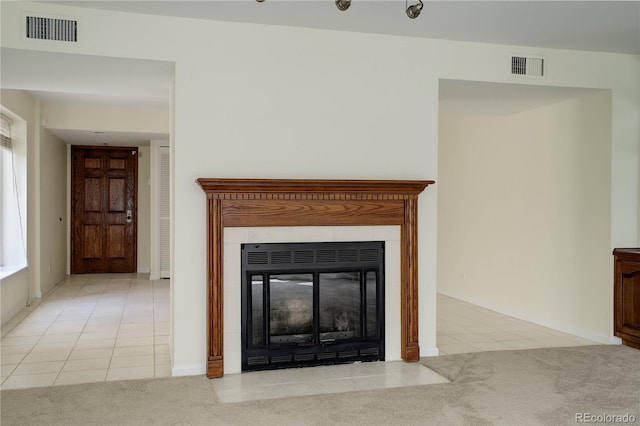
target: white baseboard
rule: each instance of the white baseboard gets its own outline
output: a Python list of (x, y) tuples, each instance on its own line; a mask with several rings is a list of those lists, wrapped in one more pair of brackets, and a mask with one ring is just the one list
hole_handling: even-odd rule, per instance
[(439, 350), (437, 347), (433, 347), (427, 348), (421, 347), (420, 350), (420, 356), (423, 357), (430, 357), (439, 356)]
[(183, 366), (174, 366), (172, 369), (172, 376), (176, 377), (179, 376), (185, 376), (202, 375), (206, 374), (206, 364), (197, 364), (199, 365)]
[(150, 273), (150, 269), (147, 267), (138, 267), (137, 272), (137, 273), (141, 274), (146, 273)]

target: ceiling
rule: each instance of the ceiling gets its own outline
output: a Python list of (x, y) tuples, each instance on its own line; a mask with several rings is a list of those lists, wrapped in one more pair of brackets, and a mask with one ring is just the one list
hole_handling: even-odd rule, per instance
[(68, 129), (46, 128), (62, 140), (71, 145), (81, 145), (98, 146), (102, 145), (115, 146), (149, 146), (151, 140), (160, 140), (168, 142), (169, 138), (168, 134), (145, 132), (131, 132), (88, 130)]
[[(169, 108), (174, 65), (170, 62), (57, 53), (17, 49), (1, 48), (0, 76), (2, 88), (24, 90), (43, 102), (54, 104), (77, 104), (91, 106), (126, 108)], [(105, 133), (103, 129), (81, 130), (46, 127), (50, 131), (68, 144), (79, 145), (147, 146), (150, 140), (168, 140), (170, 135), (159, 133), (123, 132), (109, 131)]]
[(4, 48), (2, 50), (1, 77), (2, 87), (29, 91), (37, 98), (48, 103), (81, 103), (98, 104), (104, 106), (160, 107), (168, 107), (170, 100), (170, 92), (173, 79), (174, 65), (170, 62), (135, 59), (94, 56)]
[[(78, 6), (141, 13), (215, 20), (385, 34), (539, 47), (640, 54), (640, 2), (634, 1), (443, 1), (424, 0), (423, 12), (417, 19), (411, 20), (405, 14), (405, 0), (352, 0), (351, 7), (345, 12), (338, 11), (333, 0), (267, 0), (261, 3), (251, 0), (157, 1), (153, 0), (133, 1), (76, 0), (52, 2)], [(409, 0), (410, 4), (418, 0)]]
[(589, 89), (565, 87), (553, 87), (549, 86), (478, 82), (451, 80), (441, 80), (439, 86), (439, 111), (447, 113), (459, 113), (493, 115), (508, 115), (583, 96), (598, 91), (598, 89)]
[[(424, 9), (417, 19), (411, 20), (404, 13), (405, 0), (353, 0), (350, 9), (342, 13), (335, 6), (333, 0), (267, 0), (261, 4), (253, 0), (213, 1), (157, 1), (151, 0), (129, 1), (78, 1), (47, 2), (138, 13), (273, 25), (299, 26), (303, 27), (526, 46), (633, 54), (640, 54), (640, 1), (424, 1)], [(54, 53), (2, 48), (0, 77), (2, 88), (26, 90), (46, 103), (74, 103), (121, 107), (168, 107), (173, 79), (173, 63), (167, 62)], [(508, 113), (576, 96), (581, 93), (579, 89), (528, 87), (516, 85), (446, 81), (441, 84), (440, 102), (442, 111), (479, 111), (497, 113)], [(108, 135), (109, 141), (127, 145), (144, 145), (144, 140), (161, 138), (155, 135), (121, 133)], [(51, 129), (69, 143), (87, 139), (86, 130), (83, 134), (66, 129)], [(101, 141), (105, 137), (92, 135), (92, 140)]]

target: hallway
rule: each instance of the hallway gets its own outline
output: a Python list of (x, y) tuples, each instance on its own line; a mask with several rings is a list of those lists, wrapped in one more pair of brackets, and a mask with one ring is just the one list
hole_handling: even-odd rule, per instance
[(71, 276), (53, 290), (51, 294), (27, 308), (3, 327), (1, 344), (2, 380), (2, 389), (11, 389), (105, 381), (171, 376), (169, 352), (169, 280), (150, 281), (147, 274), (94, 274)]

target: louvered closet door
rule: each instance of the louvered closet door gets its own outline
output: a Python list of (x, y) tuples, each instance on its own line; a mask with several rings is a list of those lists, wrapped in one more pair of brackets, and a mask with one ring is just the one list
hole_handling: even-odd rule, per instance
[(160, 278), (170, 278), (170, 188), (170, 156), (168, 147), (160, 147), (160, 218), (159, 222), (160, 228)]

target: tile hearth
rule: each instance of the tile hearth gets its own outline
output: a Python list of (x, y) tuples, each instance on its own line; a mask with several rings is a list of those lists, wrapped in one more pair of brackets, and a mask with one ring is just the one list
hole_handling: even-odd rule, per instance
[(394, 361), (390, 362), (368, 362), (338, 365), (263, 371), (226, 375), (221, 378), (211, 380), (211, 385), (220, 402), (228, 403), (322, 394), (390, 388), (408, 386), (448, 383), (447, 379), (418, 363), (407, 363), (403, 361)]

